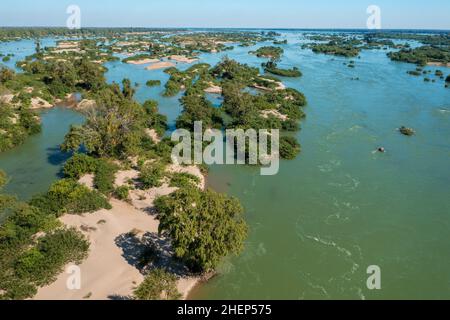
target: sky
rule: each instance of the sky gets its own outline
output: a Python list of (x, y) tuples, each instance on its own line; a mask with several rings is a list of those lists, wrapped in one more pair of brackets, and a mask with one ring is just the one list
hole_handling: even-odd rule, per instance
[(0, 3), (0, 26), (65, 26), (69, 16), (66, 12), (68, 5), (78, 5), (81, 10), (81, 27), (186, 27), (211, 28), (215, 27), (232, 28), (366, 28), (366, 22), (369, 16), (366, 11), (369, 5), (378, 5), (381, 10), (381, 28), (386, 29), (450, 29), (450, 0), (286, 0), (94, 0), (13, 0)]

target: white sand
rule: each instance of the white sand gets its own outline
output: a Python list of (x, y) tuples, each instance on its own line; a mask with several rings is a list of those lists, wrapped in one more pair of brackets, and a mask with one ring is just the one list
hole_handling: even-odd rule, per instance
[(76, 108), (81, 109), (87, 109), (95, 107), (96, 103), (95, 100), (85, 99), (84, 99), (78, 103), (76, 107)]
[(34, 97), (32, 98), (31, 99), (31, 109), (41, 109), (52, 108), (54, 105), (51, 104), (47, 101), (39, 97)]
[(139, 65), (154, 63), (156, 63), (160, 61), (159, 59), (153, 59), (147, 58), (149, 59), (133, 60), (127, 61), (128, 64)]
[(189, 58), (185, 56), (179, 55), (173, 55), (168, 57), (169, 60), (173, 60), (178, 62), (191, 64), (192, 63), (198, 61), (198, 59), (194, 58)]
[(9, 104), (13, 99), (15, 95), (13, 94), (5, 94), (1, 96), (0, 95), (0, 100), (1, 102)]
[[(80, 265), (81, 275), (81, 290), (70, 290), (65, 286), (69, 275), (65, 273), (60, 274), (55, 282), (49, 286), (40, 289), (34, 299), (41, 300), (80, 300), (90, 294), (90, 299), (98, 299), (102, 300), (109, 299), (114, 295), (129, 296), (132, 292), (134, 287), (143, 281), (144, 276), (122, 256), (123, 252), (121, 248), (116, 245), (116, 239), (120, 236), (129, 232), (135, 228), (149, 232), (157, 232), (158, 224), (153, 217), (141, 211), (134, 209), (131, 205), (116, 200), (112, 200), (113, 209), (109, 211), (103, 210), (82, 216), (74, 215), (66, 215), (60, 219), (67, 225), (79, 228), (83, 226), (97, 229), (94, 231), (82, 232), (88, 236), (91, 243), (89, 257)], [(99, 224), (104, 219), (105, 223)]]
[(176, 66), (175, 65), (175, 64), (171, 62), (166, 61), (164, 62), (160, 62), (152, 64), (151, 65), (146, 67), (147, 70), (152, 70), (163, 69)]
[[(119, 245), (121, 239), (132, 230), (137, 233), (136, 237), (140, 239), (146, 233), (157, 234), (159, 222), (153, 215), (154, 200), (160, 196), (167, 195), (177, 190), (164, 183), (161, 187), (144, 190), (135, 189), (130, 191), (131, 204), (116, 200), (111, 200), (112, 210), (101, 210), (92, 214), (78, 215), (66, 215), (59, 219), (68, 226), (79, 228), (89, 239), (91, 244), (88, 258), (80, 264), (81, 276), (81, 290), (69, 290), (66, 285), (69, 275), (65, 273), (60, 274), (55, 282), (48, 286), (39, 289), (34, 299), (39, 300), (72, 300), (91, 299), (102, 300), (129, 297), (132, 293), (133, 289), (143, 281), (144, 277), (134, 265), (128, 262), (124, 254), (126, 246), (122, 249)], [(201, 281), (201, 277), (183, 277), (178, 280), (177, 287), (185, 300), (190, 291)], [(200, 178), (199, 188), (205, 188), (205, 178), (196, 166), (184, 167), (177, 165), (170, 165), (167, 170), (171, 172), (185, 172), (193, 174)], [(135, 180), (138, 176), (139, 172), (133, 169), (120, 171), (116, 174), (116, 186), (127, 184), (129, 180)], [(86, 175), (78, 181), (92, 188), (93, 175)]]
[(153, 129), (146, 129), (146, 131), (147, 135), (151, 138), (154, 143), (158, 144), (161, 140), (161, 139), (158, 135), (156, 131)]
[(217, 94), (222, 94), (222, 88), (219, 86), (213, 85), (215, 84), (210, 84), (210, 87), (209, 87), (204, 90), (206, 93)]
[(260, 112), (261, 116), (266, 119), (270, 117), (268, 116), (273, 116), (283, 121), (286, 121), (288, 118), (288, 116), (281, 113), (277, 110), (273, 109), (269, 110), (264, 110)]
[(428, 62), (427, 65), (430, 66), (448, 67), (450, 67), (450, 63), (434, 62)]

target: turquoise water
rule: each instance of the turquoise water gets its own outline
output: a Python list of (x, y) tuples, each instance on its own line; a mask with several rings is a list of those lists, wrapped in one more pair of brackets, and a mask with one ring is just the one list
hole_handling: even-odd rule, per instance
[[(278, 176), (261, 177), (257, 168), (230, 166), (212, 166), (208, 181), (212, 188), (237, 196), (244, 205), (251, 233), (242, 256), (226, 260), (220, 268), (220, 275), (193, 292), (192, 299), (332, 299), (450, 298), (450, 243), (447, 238), (450, 231), (450, 89), (445, 89), (443, 81), (436, 78), (436, 83), (425, 83), (422, 77), (413, 77), (406, 74), (414, 65), (392, 62), (386, 56), (386, 50), (363, 51), (353, 70), (343, 64), (347, 59), (314, 54), (300, 48), (300, 33), (293, 32), (282, 35), (290, 40), (280, 65), (284, 67), (298, 66), (304, 74), (300, 79), (283, 79), (286, 84), (305, 93), (308, 99), (307, 116), (298, 135), (302, 145), (302, 154), (294, 161), (282, 161)], [(34, 192), (42, 190), (57, 176), (62, 161), (51, 161), (47, 149), (60, 143), (71, 122), (83, 121), (78, 115), (68, 110), (57, 109), (44, 114), (44, 137), (47, 132), (53, 138), (33, 137), (23, 146), (0, 156), (0, 166), (14, 177), (7, 189), (25, 198)], [(160, 111), (168, 116), (172, 128), (181, 109), (177, 98), (162, 98), (163, 86), (148, 89), (144, 83), (150, 79), (161, 79), (163, 84), (169, 77), (160, 70), (148, 71), (141, 66), (111, 62), (106, 64), (108, 81), (120, 82), (125, 76), (140, 84), (135, 97), (140, 101), (151, 98), (160, 101)], [(201, 61), (214, 64), (226, 56), (258, 67), (264, 60), (247, 53), (266, 43), (217, 54), (202, 54)], [(370, 291), (366, 288), (367, 268), (370, 264), (380, 266), (382, 274), (382, 290)], [(402, 125), (413, 127), (418, 133), (413, 137), (404, 137), (395, 130)], [(379, 145), (388, 149), (386, 154), (372, 153)], [(450, 68), (439, 68), (449, 75)], [(180, 63), (179, 68), (189, 67)]]

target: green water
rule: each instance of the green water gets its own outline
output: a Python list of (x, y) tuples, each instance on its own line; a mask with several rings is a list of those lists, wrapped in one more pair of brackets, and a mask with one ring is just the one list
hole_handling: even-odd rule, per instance
[(41, 113), (42, 125), (42, 132), (27, 139), (25, 143), (12, 150), (0, 154), (0, 168), (6, 172), (10, 178), (10, 182), (5, 189), (6, 192), (17, 195), (20, 199), (25, 200), (30, 199), (34, 194), (45, 192), (53, 181), (60, 178), (62, 164), (67, 160), (68, 154), (62, 153), (59, 149), (59, 145), (63, 142), (65, 134), (68, 132), (71, 124), (79, 124), (83, 122), (83, 118), (80, 114), (65, 108), (55, 108)]
[[(406, 74), (414, 65), (391, 62), (384, 51), (363, 51), (353, 70), (342, 64), (346, 59), (314, 54), (300, 48), (300, 32), (283, 33), (290, 40), (280, 65), (286, 67), (299, 66), (304, 75), (299, 79), (283, 79), (286, 84), (305, 93), (308, 99), (307, 116), (298, 135), (303, 149), (300, 157), (293, 161), (282, 162), (279, 174), (272, 177), (261, 177), (257, 168), (234, 166), (216, 166), (211, 168), (209, 183), (212, 188), (237, 196), (244, 205), (251, 233), (242, 256), (225, 260), (218, 276), (192, 293), (192, 299), (357, 299), (406, 298), (450, 298), (450, 196), (450, 89), (445, 89), (442, 80), (436, 79), (436, 83), (425, 83), (422, 77), (413, 77)], [(81, 122), (80, 116), (68, 110), (57, 109), (44, 114), (44, 134), (31, 138), (25, 145), (0, 156), (0, 166), (14, 177), (7, 189), (25, 198), (35, 192), (44, 190), (52, 180), (56, 180), (63, 158), (53, 161), (49, 151), (61, 142), (70, 122)], [(140, 84), (136, 96), (139, 101), (151, 98), (159, 101), (161, 112), (168, 115), (172, 128), (181, 108), (176, 97), (167, 99), (161, 96), (164, 87), (147, 88), (144, 83), (150, 79), (167, 80), (168, 76), (160, 70), (150, 72), (139, 66), (112, 62), (105, 65), (109, 68), (108, 80), (119, 82), (125, 76)], [(266, 60), (251, 56), (247, 52), (267, 43), (247, 48), (236, 47), (232, 52), (202, 55), (201, 62), (216, 63), (225, 55), (256, 67)], [(366, 268), (371, 265), (380, 265), (382, 274), (382, 290), (370, 292), (366, 287)], [(413, 127), (418, 134), (410, 138), (402, 136), (395, 129), (403, 125)], [(372, 153), (379, 145), (388, 149), (386, 154)], [(450, 68), (440, 68), (446, 74), (450, 74)], [(350, 79), (359, 76), (359, 82)]]

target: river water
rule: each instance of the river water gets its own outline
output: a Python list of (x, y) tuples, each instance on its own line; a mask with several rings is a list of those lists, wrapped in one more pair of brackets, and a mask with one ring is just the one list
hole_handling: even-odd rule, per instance
[[(425, 83), (422, 77), (414, 77), (406, 74), (414, 65), (392, 62), (387, 58), (384, 50), (363, 51), (354, 69), (342, 64), (348, 59), (314, 54), (299, 47), (300, 32), (282, 33), (289, 41), (280, 66), (285, 67), (299, 66), (304, 76), (298, 79), (283, 79), (286, 84), (305, 93), (309, 103), (306, 109), (307, 116), (298, 135), (303, 152), (295, 161), (282, 161), (278, 176), (261, 177), (257, 168), (241, 166), (212, 166), (208, 180), (211, 187), (238, 197), (245, 208), (245, 216), (251, 229), (244, 254), (227, 260), (219, 267), (220, 275), (191, 293), (191, 299), (378, 299), (405, 298), (450, 298), (450, 292), (450, 196), (450, 89), (445, 89), (443, 81), (432, 75), (436, 82)], [(22, 146), (0, 155), (0, 167), (13, 177), (6, 190), (26, 199), (36, 192), (43, 192), (57, 177), (65, 157), (56, 149), (71, 124), (83, 122), (81, 116), (68, 109), (54, 109), (43, 114), (43, 133), (31, 138)], [(169, 77), (160, 70), (148, 71), (141, 66), (109, 62), (108, 81), (120, 81), (126, 76), (139, 85), (136, 97), (140, 102), (150, 98), (158, 100), (161, 112), (168, 116), (172, 127), (181, 109), (177, 98), (162, 98), (163, 87), (147, 88), (144, 83), (150, 79), (160, 79), (164, 83)], [(203, 54), (200, 62), (217, 63), (224, 55), (257, 67), (265, 60), (247, 54), (251, 50), (268, 43), (217, 54)], [(368, 266), (380, 266), (382, 290), (367, 290)], [(418, 134), (413, 137), (402, 136), (395, 130), (403, 125), (414, 128)], [(382, 154), (372, 152), (379, 146), (385, 147), (388, 153)], [(8, 51), (0, 43), (0, 52)], [(440, 68), (447, 75), (450, 69)], [(30, 43), (30, 53), (35, 46)], [(180, 63), (179, 68), (189, 67)]]

